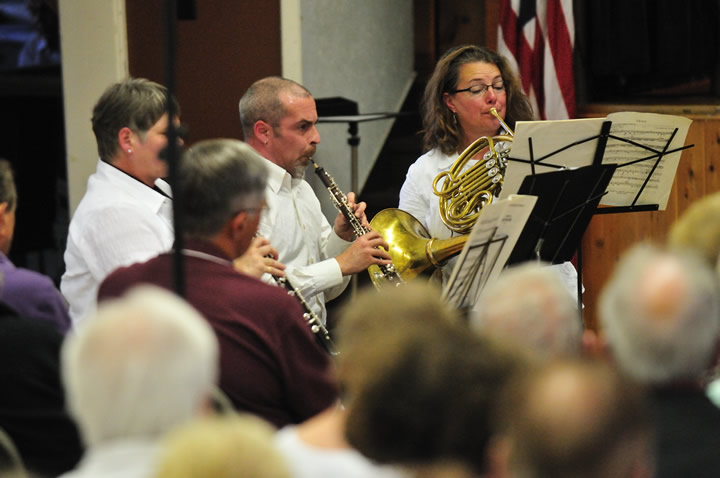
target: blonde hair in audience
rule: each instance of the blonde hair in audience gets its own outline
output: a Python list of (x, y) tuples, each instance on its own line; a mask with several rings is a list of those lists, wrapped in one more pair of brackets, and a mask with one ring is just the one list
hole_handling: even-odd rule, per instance
[(694, 251), (702, 257), (718, 274), (720, 271), (720, 192), (707, 196), (693, 203), (672, 226), (669, 233), (668, 243), (671, 247), (687, 249)]
[(258, 417), (247, 415), (228, 415), (202, 418), (188, 423), (170, 432), (163, 441), (160, 462), (154, 478), (290, 478), (290, 474), (282, 456), (274, 447), (273, 442), (274, 429)]

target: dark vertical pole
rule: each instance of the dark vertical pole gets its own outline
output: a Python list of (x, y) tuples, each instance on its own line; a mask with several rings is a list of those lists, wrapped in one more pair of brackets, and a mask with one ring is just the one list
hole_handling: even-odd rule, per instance
[(175, 187), (178, 175), (178, 167), (180, 150), (178, 146), (178, 134), (175, 124), (175, 118), (179, 115), (171, 98), (175, 98), (176, 84), (175, 78), (176, 60), (177, 14), (177, 0), (165, 0), (166, 14), (166, 84), (168, 95), (167, 102), (168, 118), (169, 122), (167, 131), (168, 143), (167, 155), (168, 167), (168, 180), (173, 190), (173, 217), (175, 237), (173, 260), (173, 286), (176, 293), (181, 297), (185, 296), (184, 262), (182, 252), (184, 246), (183, 239), (182, 200)]

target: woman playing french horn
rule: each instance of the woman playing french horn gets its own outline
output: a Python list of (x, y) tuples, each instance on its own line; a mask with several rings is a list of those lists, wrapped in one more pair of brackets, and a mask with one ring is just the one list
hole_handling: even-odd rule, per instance
[[(439, 60), (426, 86), (421, 106), (423, 121), (424, 147), (426, 151), (409, 169), (400, 193), (399, 208), (410, 213), (422, 223), (433, 238), (445, 239), (456, 235), (442, 220), (439, 204), (439, 197), (435, 194), (433, 184), (439, 174), (451, 169), (462, 152), (480, 137), (490, 138), (507, 133), (505, 125), (514, 130), (516, 121), (535, 119), (529, 99), (523, 92), (518, 78), (503, 56), (489, 49), (473, 45), (464, 45), (449, 49)], [(463, 170), (468, 169), (485, 153), (484, 149), (468, 161)], [(577, 275), (571, 264), (567, 264), (566, 279), (570, 281)], [(451, 271), (452, 263), (442, 271), (448, 276)], [(499, 118), (505, 120), (503, 126)]]
[[(441, 219), (438, 196), (433, 192), (433, 181), (441, 172), (449, 170), (462, 152), (478, 138), (495, 136), (502, 132), (500, 121), (490, 113), (491, 107), (513, 129), (516, 121), (534, 119), (530, 102), (522, 90), (518, 79), (504, 57), (486, 48), (473, 45), (463, 45), (449, 50), (440, 58), (426, 86), (421, 106), (423, 122), (424, 147), (427, 151), (410, 167), (400, 193), (399, 208), (410, 213), (422, 223), (433, 238), (448, 238), (454, 234)], [(482, 157), (481, 152), (475, 159)]]

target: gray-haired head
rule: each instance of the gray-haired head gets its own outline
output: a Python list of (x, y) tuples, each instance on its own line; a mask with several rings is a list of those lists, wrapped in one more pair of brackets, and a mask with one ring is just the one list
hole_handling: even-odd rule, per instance
[(0, 204), (7, 203), (7, 211), (14, 211), (17, 204), (17, 194), (13, 171), (9, 162), (5, 159), (0, 159)]
[(534, 355), (541, 357), (573, 356), (579, 354), (582, 348), (582, 328), (577, 303), (569, 291), (556, 270), (547, 264), (529, 262), (504, 270), (495, 281), (487, 285), (476, 307), (476, 311), (471, 318), (471, 325), (477, 332), (487, 334), (520, 346)]
[(157, 439), (174, 427), (199, 414), (205, 405), (216, 382), (218, 373), (218, 344), (214, 333), (204, 318), (192, 307), (172, 293), (153, 286), (140, 286), (122, 298), (101, 303), (94, 315), (64, 341), (61, 357), (63, 381), (66, 389), (68, 406), (80, 429), (86, 444), (91, 447), (110, 441), (125, 439)]
[(621, 259), (614, 272), (601, 293), (599, 301), (599, 313), (602, 327), (617, 363), (628, 375), (644, 383), (663, 383), (680, 379), (695, 379), (711, 365), (720, 331), (720, 294), (716, 277), (708, 265), (691, 253), (666, 251), (650, 244), (639, 244), (630, 249)]
[[(166, 114), (168, 93), (165, 87), (146, 79), (138, 78), (128, 78), (107, 88), (96, 104), (93, 110), (92, 125), (96, 140), (100, 159), (109, 163), (119, 148), (118, 133), (122, 128), (127, 127), (138, 135), (144, 140), (146, 132)], [(179, 115), (179, 107), (173, 98), (174, 111)]]
[(262, 207), (268, 172), (263, 159), (254, 149), (242, 141), (230, 139), (214, 139), (199, 142), (187, 150), (181, 162), (176, 193), (182, 196), (185, 214), (185, 231), (189, 237), (209, 238), (218, 233), (232, 216), (243, 210)]
[(260, 120), (264, 121), (276, 128), (287, 112), (280, 96), (280, 92), (287, 92), (300, 97), (311, 97), (311, 93), (304, 87), (295, 81), (279, 77), (267, 77), (254, 82), (248, 89), (239, 101), (239, 112), (244, 136), (246, 141), (252, 137), (255, 123)]

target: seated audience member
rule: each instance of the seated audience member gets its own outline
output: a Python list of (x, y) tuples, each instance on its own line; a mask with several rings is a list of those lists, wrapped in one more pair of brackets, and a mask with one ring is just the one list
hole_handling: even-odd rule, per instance
[[(582, 324), (576, 299), (568, 292), (566, 284), (555, 269), (542, 264), (529, 262), (505, 269), (497, 279), (486, 286), (471, 318), (471, 325), (474, 330), (518, 346), (529, 353), (543, 359), (561, 356), (577, 356), (582, 350), (583, 337)], [(590, 337), (590, 331), (585, 334)]]
[(79, 427), (88, 450), (76, 469), (62, 476), (68, 478), (113, 476), (148, 478), (152, 476), (157, 458), (158, 440), (171, 429), (203, 413), (209, 413), (211, 393), (217, 378), (218, 364), (218, 347), (216, 338), (204, 319), (190, 306), (172, 294), (155, 287), (143, 287), (132, 291), (123, 298), (101, 304), (96, 313), (76, 334), (69, 335), (62, 348), (62, 372), (69, 408)]
[(16, 267), (7, 257), (10, 249), (14, 233), (15, 217), (18, 199), (12, 170), (10, 164), (6, 160), (0, 159), (0, 270), (3, 275), (3, 280), (0, 286), (0, 299), (17, 312), (19, 316), (34, 319), (44, 320), (50, 322), (63, 334), (70, 328), (70, 319), (65, 301), (53, 283), (48, 277), (33, 271)]
[[(184, 219), (186, 236), (183, 250), (187, 300), (206, 318), (218, 337), (221, 351), (220, 387), (239, 410), (258, 415), (278, 426), (300, 422), (326, 408), (336, 400), (337, 390), (330, 373), (329, 357), (320, 347), (305, 321), (300, 303), (280, 287), (272, 286), (238, 272), (233, 268), (232, 260), (245, 252), (256, 233), (260, 215), (263, 208), (267, 171), (260, 157), (246, 144), (237, 140), (211, 140), (198, 143), (187, 151), (180, 166), (177, 190), (186, 205)], [(150, 283), (172, 289), (172, 253), (165, 253), (146, 262), (115, 270), (100, 286), (99, 299), (119, 296), (135, 284)]]
[[(668, 245), (674, 249), (689, 250), (699, 255), (719, 275), (720, 273), (720, 193), (715, 193), (704, 197), (692, 204), (673, 224), (668, 235)], [(716, 406), (720, 406), (720, 361), (716, 361), (713, 370), (708, 373), (707, 394)]]
[(35, 478), (54, 477), (74, 467), (82, 455), (82, 446), (76, 426), (65, 410), (65, 398), (60, 376), (60, 350), (63, 337), (52, 324), (19, 316), (0, 301), (0, 375), (3, 387), (0, 397), (0, 429), (4, 430), (16, 447), (27, 469)]
[[(704, 197), (693, 203), (678, 219), (671, 227), (668, 237), (668, 245), (675, 249), (689, 250), (699, 255), (716, 273), (720, 275), (720, 193), (715, 193)], [(715, 405), (720, 407), (720, 361), (716, 361), (712, 370), (708, 374), (706, 392)]]
[(394, 294), (398, 289), (383, 291), (375, 297), (371, 295), (351, 306), (349, 311), (342, 315), (340, 342), (342, 354), (353, 354), (353, 362), (345, 370), (341, 361), (339, 372), (347, 393), (346, 437), (349, 444), (374, 462), (401, 466), (416, 476), (481, 476), (486, 472), (486, 447), (490, 437), (490, 420), (491, 406), (501, 388), (523, 362), (497, 343), (472, 333), (465, 324), (445, 315), (446, 320), (422, 303), (397, 300)]
[(162, 441), (159, 462), (154, 478), (291, 478), (283, 458), (273, 445), (274, 428), (259, 418), (248, 415), (230, 415), (221, 417), (207, 417), (193, 421), (170, 432)]
[(158, 156), (167, 146), (166, 132), (169, 120), (167, 114), (167, 90), (162, 86), (148, 80), (131, 78), (110, 86), (95, 105), (92, 116), (92, 127), (96, 138), (99, 156), (96, 172), (89, 177), (87, 189), (70, 222), (65, 255), (66, 271), (62, 278), (60, 288), (70, 305), (70, 314), (75, 325), (94, 311), (98, 285), (110, 272), (119, 267), (146, 260), (171, 248), (173, 241), (172, 204), (169, 185), (161, 179), (167, 175), (167, 163)]
[(494, 470), (489, 476), (499, 478), (651, 478), (653, 467), (651, 420), (641, 387), (621, 375), (605, 361), (575, 360), (548, 361), (538, 369), (530, 369), (513, 378), (498, 402), (497, 431), (490, 447), (490, 455)]
[(16, 448), (10, 437), (0, 428), (0, 478), (28, 478), (27, 472)]
[(600, 319), (611, 353), (620, 369), (651, 389), (650, 398), (657, 435), (657, 477), (693, 476), (698, 478), (716, 476), (720, 473), (720, 433), (720, 411), (704, 394), (700, 379), (713, 362), (720, 328), (720, 296), (716, 274), (694, 255), (665, 251), (651, 245), (637, 245), (622, 257), (614, 273), (602, 291), (599, 303)]
[[(345, 422), (348, 410), (352, 408), (352, 397), (358, 393), (358, 388), (374, 373), (368, 362), (370, 356), (377, 352), (369, 337), (391, 333), (400, 324), (405, 327), (410, 319), (433, 323), (437, 321), (458, 321), (457, 313), (440, 300), (438, 291), (425, 283), (415, 282), (400, 288), (384, 289), (379, 295), (373, 290), (366, 291), (348, 305), (340, 316), (341, 338), (336, 374), (342, 390), (343, 406), (333, 406), (299, 425), (285, 427), (276, 435), (276, 445), (286, 457), (294, 478), (334, 477), (339, 476), (347, 478), (375, 477), (380, 478), (403, 477), (408, 475), (394, 467), (377, 465), (363, 456), (348, 444), (345, 435)], [(358, 320), (353, 317), (361, 313), (368, 320)], [(343, 319), (347, 315), (349, 319), (348, 323)]]
[(668, 238), (669, 247), (692, 250), (701, 256), (715, 272), (720, 272), (720, 214), (720, 193), (715, 193), (704, 197), (691, 205), (671, 227)]

